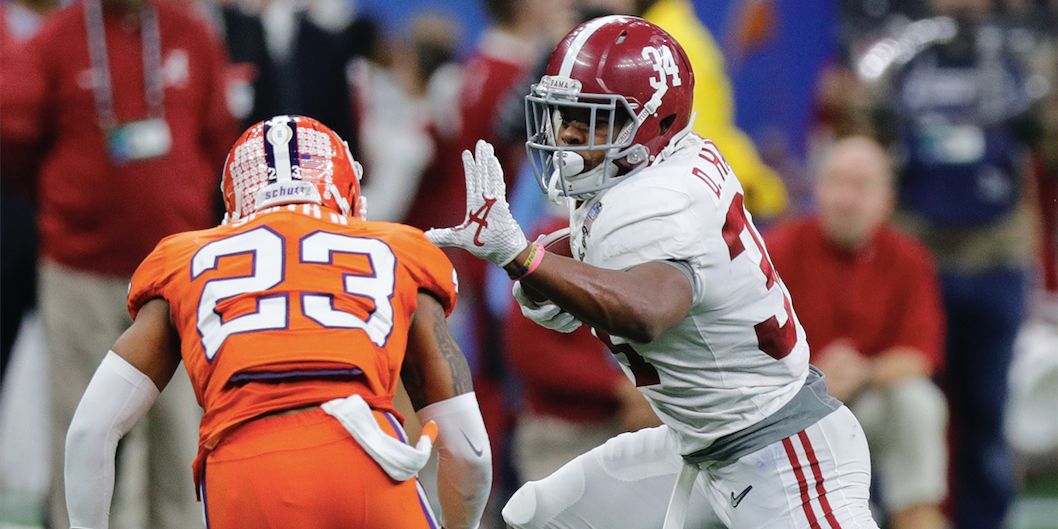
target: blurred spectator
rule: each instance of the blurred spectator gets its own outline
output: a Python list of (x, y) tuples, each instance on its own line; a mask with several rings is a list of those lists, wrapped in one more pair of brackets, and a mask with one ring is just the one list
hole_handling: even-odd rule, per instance
[[(11, 352), (24, 315), (36, 305), (36, 238), (34, 224), (33, 190), (31, 186), (9, 188), (6, 176), (0, 184), (0, 259), (0, 292), (3, 292), (4, 302), (0, 311), (0, 387), (9, 364)], [(16, 0), (0, 4), (0, 54), (3, 58), (0, 69), (0, 105), (7, 107), (10, 101), (17, 105), (27, 94), (18, 91), (32, 91), (33, 87), (17, 82), (26, 65), (24, 54), (19, 48), (38, 31), (44, 16), (59, 5), (56, 0)], [(11, 119), (6, 114), (0, 124), (4, 130), (1, 134), (18, 136), (25, 128), (34, 126), (25, 120)], [(4, 172), (24, 173), (29, 170), (27, 158), (15, 156), (21, 165), (4, 163)]]
[(1033, 235), (1035, 227), (1026, 160), (1038, 126), (1031, 105), (1035, 95), (1019, 47), (1019, 36), (988, 0), (933, 0), (931, 8), (939, 18), (893, 25), (903, 29), (890, 44), (912, 45), (898, 60), (868, 48), (856, 71), (867, 79), (888, 81), (888, 90), (876, 89), (878, 102), (889, 111), (892, 119), (878, 127), (883, 137), (890, 139), (901, 156), (898, 223), (929, 245), (937, 261), (948, 323), (945, 385), (951, 409), (954, 526), (959, 529), (1003, 527), (1016, 490), (1012, 453), (1003, 433), (1009, 391), (1008, 380), (1014, 342), (1026, 311), (1029, 270), (1033, 263)]
[(1036, 294), (1033, 317), (1058, 325), (1058, 2), (1015, 2), (1010, 14), (1014, 22), (1014, 33), (1030, 67), (1032, 76), (1027, 82), (1030, 91), (1046, 91), (1034, 105), (1034, 112), (1038, 113), (1038, 140), (1032, 146), (1032, 173), (1039, 213), (1040, 238), (1038, 248), (1039, 273), (1035, 282)]
[(835, 142), (849, 136), (879, 137), (875, 127), (874, 103), (868, 86), (844, 60), (835, 60), (823, 66), (815, 82), (809, 128), (806, 140), (807, 159), (806, 164), (808, 169), (800, 180), (792, 182), (787, 180), (792, 200), (801, 212), (814, 210), (815, 182), (811, 175), (818, 170), (822, 154), (828, 152)]
[[(1031, 280), (1030, 310), (1015, 342), (1010, 381), (1010, 397), (1005, 431), (1017, 457), (1016, 471), (1025, 491), (1033, 481), (1058, 477), (1058, 414), (1053, 412), (1058, 401), (1058, 1), (1023, 1), (1010, 2), (1008, 17), (1012, 22), (1011, 34), (1025, 54), (1032, 74), (1027, 82), (1030, 92), (1045, 92), (1034, 106), (1039, 118), (1039, 141), (1033, 145), (1031, 171), (1039, 217), (1039, 236), (1037, 240), (1038, 272)], [(1042, 519), (1034, 525), (1048, 526), (1056, 516), (1052, 513), (1050, 518)]]
[[(9, 409), (17, 409), (20, 415), (14, 419), (0, 411), (9, 435), (17, 423), (17, 436), (0, 442), (0, 525), (17, 520), (27, 524), (43, 524), (43, 506), (47, 492), (47, 449), (31, 450), (40, 444), (40, 432), (47, 426), (46, 408), (38, 398), (47, 391), (47, 382), (39, 369), (46, 364), (44, 343), (35, 314), (37, 273), (37, 239), (34, 221), (35, 212), (32, 186), (8, 186), (17, 181), (18, 172), (30, 171), (30, 160), (6, 149), (2, 154), (3, 178), (0, 182), (0, 290), (3, 302), (0, 306), (0, 394)], [(23, 100), (36, 88), (17, 82), (24, 74), (27, 63), (22, 47), (27, 40), (37, 33), (44, 17), (59, 6), (55, 0), (15, 0), (0, 4), (0, 108), (6, 109)], [(34, 124), (28, 120), (14, 118), (6, 111), (0, 120), (0, 136), (16, 136)], [(19, 396), (36, 400), (25, 403)], [(22, 113), (16, 109), (15, 117)], [(17, 458), (6, 454), (18, 454)]]
[[(499, 134), (500, 107), (511, 88), (521, 86), (540, 59), (575, 23), (571, 0), (485, 0), (484, 4), (493, 22), (492, 26), (485, 30), (479, 40), (477, 49), (465, 64), (465, 77), (462, 99), (460, 103), (462, 128), (457, 150), (472, 149), (477, 140), (484, 139), (496, 145), (508, 185), (513, 181), (515, 171), (524, 157), (524, 136), (510, 137)], [(522, 91), (528, 93), (527, 84)], [(462, 192), (462, 181), (458, 184)]]
[(871, 96), (868, 86), (856, 76), (855, 72), (844, 62), (835, 62), (826, 66), (821, 72), (816, 86), (815, 101), (815, 114), (813, 118), (813, 129), (810, 135), (810, 151), (819, 152), (827, 151), (838, 139), (856, 135), (876, 137)]
[(690, 0), (635, 0), (635, 8), (638, 15), (662, 28), (680, 42), (687, 54), (695, 77), (694, 98), (694, 111), (698, 114), (693, 124), (693, 130), (703, 137), (714, 141), (735, 171), (745, 191), (745, 205), (756, 219), (765, 220), (779, 216), (787, 207), (787, 193), (778, 173), (763, 162), (752, 141), (735, 123), (734, 98), (723, 55), (714, 38), (698, 17)]
[(428, 229), (417, 218), (418, 208), (408, 199), (410, 190), (420, 190), (420, 184), (428, 187), (432, 184), (421, 180), (425, 172), (435, 173), (439, 168), (435, 163), (438, 153), (451, 147), (459, 130), (456, 104), (461, 83), (461, 72), (455, 60), (455, 45), (459, 30), (455, 22), (437, 15), (419, 15), (411, 23), (410, 35), (392, 45), (381, 43), (372, 47), (377, 52), (355, 60), (349, 72), (358, 111), (361, 158), (365, 166), (364, 195), (370, 197), (369, 213), (371, 220), (395, 222), (415, 221), (411, 224)]
[[(660, 425), (659, 420), (645, 399), (620, 369), (619, 365), (586, 325), (568, 335), (547, 329), (522, 316), (516, 302), (511, 298), (511, 316), (505, 325), (504, 348), (509, 363), (522, 385), (524, 400), (518, 411), (512, 442), (512, 457), (520, 482), (543, 479), (566, 463), (620, 433)], [(554, 214), (542, 220), (531, 233), (550, 233), (568, 225), (565, 210), (556, 210)]]
[(365, 53), (378, 30), (369, 19), (354, 20), (353, 3), (345, 0), (232, 0), (220, 4), (219, 22), (233, 67), (231, 74), (241, 83), (231, 95), (233, 106), (244, 128), (276, 115), (293, 114), (311, 116), (325, 123), (349, 143), (355, 156), (359, 151), (355, 115), (346, 78), (347, 67), (352, 59)]
[[(453, 147), (437, 154), (441, 174), (426, 177), (442, 179), (436, 195), (431, 198), (429, 226), (434, 227), (458, 224), (463, 221), (466, 190), (460, 153), (482, 139), (494, 143), (509, 186), (513, 183), (517, 169), (525, 157), (524, 136), (515, 141), (501, 141), (497, 133), (500, 103), (513, 85), (523, 81), (545, 49), (555, 44), (572, 26), (571, 0), (483, 0), (492, 24), (481, 34), (475, 50), (463, 65), (463, 78), (459, 108), (460, 132)], [(503, 378), (504, 373), (499, 326), (490, 321), (485, 298), (485, 263), (464, 252), (447, 252), (459, 274), (461, 303), (456, 311), (453, 333), (467, 357), (475, 377), (475, 388), (497, 460), (504, 457), (504, 446), (511, 419), (505, 403)], [(503, 477), (499, 475), (493, 482), (502, 485)], [(420, 197), (426, 189), (420, 186)], [(501, 464), (493, 467), (501, 472)]]
[[(92, 374), (114, 340), (131, 322), (124, 303), (131, 273), (161, 238), (173, 233), (212, 226), (219, 219), (212, 205), (223, 160), (238, 131), (225, 103), (223, 79), (224, 51), (205, 25), (181, 6), (150, 0), (84, 0), (71, 5), (53, 15), (24, 49), (27, 69), (16, 83), (33, 89), (20, 91), (23, 101), (4, 100), (3, 116), (32, 124), (16, 134), (4, 129), (5, 179), (17, 176), (6, 171), (7, 153), (14, 151), (40, 163), (32, 176), (37, 192), (41, 264), (39, 300), (50, 358), (52, 425), (51, 526), (68, 527), (65, 507), (62, 457), (67, 426)], [(114, 527), (137, 525), (155, 528), (201, 526), (201, 513), (193, 496), (188, 466), (196, 451), (198, 413), (186, 375), (182, 369), (133, 437), (146, 435), (146, 463), (133, 466), (127, 457), (119, 474), (126, 488), (116, 494)], [(134, 495), (144, 493), (146, 502)]]
[(832, 139), (855, 135), (874, 135), (872, 119), (870, 95), (867, 88), (849, 67), (841, 63), (836, 63), (831, 65), (822, 72), (818, 88), (817, 98), (819, 102), (817, 119), (819, 132)]
[(881, 483), (880, 496), (886, 508), (890, 529), (940, 529), (946, 524), (939, 507), (946, 494), (947, 466), (947, 405), (942, 392), (931, 380), (943, 363), (944, 316), (935, 264), (926, 246), (897, 230), (888, 220), (895, 202), (892, 175), (886, 154), (876, 142), (861, 136), (840, 140), (824, 155), (816, 186), (817, 214), (784, 222), (765, 235), (772, 261), (796, 304), (798, 317), (813, 347), (811, 361), (825, 373), (830, 394), (846, 402), (862, 424)]

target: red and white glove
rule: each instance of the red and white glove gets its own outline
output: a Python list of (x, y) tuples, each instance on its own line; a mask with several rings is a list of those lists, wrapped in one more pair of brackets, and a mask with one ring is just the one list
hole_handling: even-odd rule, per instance
[(460, 226), (429, 230), (424, 233), (435, 245), (442, 247), (460, 247), (480, 258), (502, 266), (511, 262), (529, 244), (522, 230), (511, 214), (505, 195), (506, 189), (502, 169), (491, 144), (479, 139), (473, 156), (468, 149), (462, 153), (466, 182), (466, 194), (467, 213), (464, 221)]

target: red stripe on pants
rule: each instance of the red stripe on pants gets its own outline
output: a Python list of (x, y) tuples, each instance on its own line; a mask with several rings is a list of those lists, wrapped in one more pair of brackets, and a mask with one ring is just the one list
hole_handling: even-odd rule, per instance
[(811, 528), (815, 529), (819, 527), (818, 523), (810, 503), (810, 499), (808, 489), (807, 482), (796, 453), (790, 438), (786, 438), (782, 442), (789, 459), (798, 482), (802, 502), (802, 506)]
[(809, 438), (805, 431), (801, 431), (798, 435), (801, 441), (809, 461), (816, 483), (816, 490), (819, 497), (820, 505), (829, 524), (832, 529), (841, 529), (839, 524), (834, 516), (828, 500), (826, 496), (826, 491), (823, 484), (823, 476)]

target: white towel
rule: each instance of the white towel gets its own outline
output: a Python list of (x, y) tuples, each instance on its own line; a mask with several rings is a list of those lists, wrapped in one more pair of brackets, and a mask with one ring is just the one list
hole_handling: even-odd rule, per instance
[(394, 480), (405, 481), (414, 477), (425, 465), (431, 454), (433, 444), (437, 434), (437, 425), (430, 420), (423, 428), (423, 433), (417, 444), (413, 447), (387, 434), (379, 425), (371, 409), (360, 395), (355, 394), (348, 397), (332, 400), (321, 405), (324, 411), (339, 420), (365, 450)]

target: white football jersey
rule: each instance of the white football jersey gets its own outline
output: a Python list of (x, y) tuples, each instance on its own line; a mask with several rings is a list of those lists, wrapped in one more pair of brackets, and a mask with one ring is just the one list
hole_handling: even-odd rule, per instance
[(678, 261), (690, 266), (694, 280), (693, 303), (684, 320), (650, 343), (637, 343), (599, 333), (665, 424), (679, 434), (680, 454), (689, 454), (710, 446), (717, 438), (747, 428), (779, 410), (801, 389), (808, 372), (809, 350), (805, 334), (792, 309), (789, 294), (773, 269), (762, 239), (743, 205), (743, 188), (713, 142), (690, 133), (668, 157), (605, 190), (571, 210), (571, 246), (576, 259), (601, 268), (619, 270), (654, 261)]

